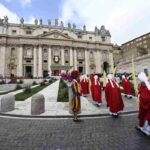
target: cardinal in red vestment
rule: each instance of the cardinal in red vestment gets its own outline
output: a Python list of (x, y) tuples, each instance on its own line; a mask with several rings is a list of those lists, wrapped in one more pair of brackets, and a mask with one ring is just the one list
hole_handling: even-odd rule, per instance
[(94, 103), (100, 106), (101, 106), (102, 101), (101, 96), (102, 95), (101, 92), (102, 94), (101, 89), (101, 85), (98, 79), (98, 76), (96, 75), (95, 74), (93, 82), (91, 82), (91, 92)]
[(83, 75), (80, 83), (81, 86), (82, 96), (87, 96), (89, 93), (89, 80), (88, 80), (86, 75)]
[(108, 83), (106, 85), (105, 91), (105, 95), (107, 106), (108, 108), (109, 106), (109, 111), (112, 116), (117, 117), (118, 117), (118, 113), (123, 110), (124, 106), (124, 104), (122, 98), (120, 89), (118, 83), (113, 79), (113, 75), (111, 74), (109, 74), (108, 77)]
[(147, 78), (144, 72), (141, 72), (138, 76), (138, 78), (141, 82), (141, 86), (139, 87), (138, 92), (139, 108), (139, 112), (138, 116), (139, 122), (138, 126), (137, 130), (138, 129), (144, 133), (149, 136), (150, 134), (150, 83), (149, 83)]
[(122, 78), (122, 85), (124, 92), (125, 96), (129, 97), (127, 98), (132, 98), (132, 92), (131, 83), (127, 78), (127, 77), (123, 75)]

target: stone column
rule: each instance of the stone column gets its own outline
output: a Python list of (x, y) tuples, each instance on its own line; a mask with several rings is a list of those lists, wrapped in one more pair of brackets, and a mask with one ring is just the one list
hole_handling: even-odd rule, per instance
[(33, 65), (34, 63), (34, 69), (33, 67), (34, 70), (33, 77), (37, 77), (37, 48), (38, 47), (34, 46), (34, 53), (33, 58), (34, 56), (33, 60), (34, 58), (33, 62), (34, 60)]
[(70, 47), (70, 66), (73, 66), (73, 54), (72, 47)]
[(2, 45), (1, 47), (0, 45), (0, 62), (1, 60), (0, 67), (0, 73), (4, 78), (5, 74), (5, 67), (6, 55), (5, 57), (6, 53), (6, 46)]
[(51, 67), (52, 61), (51, 63), (52, 59), (51, 61), (52, 55), (51, 50), (52, 52), (51, 47), (51, 45), (48, 50), (48, 68), (49, 74), (51, 77), (52, 71), (51, 72)]
[(97, 69), (97, 73), (102, 73), (101, 64), (102, 66), (102, 58), (101, 51), (99, 50), (97, 50), (97, 59), (96, 57), (97, 63), (96, 61)]
[(85, 73), (87, 74), (91, 73), (89, 71), (89, 60), (88, 49), (85, 49)]
[(17, 56), (18, 58), (17, 71), (17, 76), (22, 77), (23, 75), (23, 47), (21, 44), (19, 48), (18, 47), (18, 52)]
[(95, 73), (98, 73), (98, 61), (97, 50), (94, 50), (94, 61), (96, 66), (95, 67), (95, 71), (94, 69)]
[(64, 66), (64, 49), (65, 48), (61, 47), (61, 65)]
[(110, 69), (109, 67), (109, 72), (113, 72), (114, 63), (113, 60), (113, 56), (112, 52), (109, 51), (109, 58), (108, 62), (109, 60), (109, 65), (111, 65)]
[(77, 70), (77, 51), (74, 47), (74, 69)]
[(42, 66), (42, 46), (39, 46), (38, 59), (38, 77), (43, 77)]

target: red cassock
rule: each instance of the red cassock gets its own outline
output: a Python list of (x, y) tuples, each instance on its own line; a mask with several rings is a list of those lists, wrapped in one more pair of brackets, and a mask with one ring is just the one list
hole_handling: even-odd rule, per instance
[(147, 120), (149, 125), (150, 125), (150, 90), (148, 90), (148, 89), (145, 85), (145, 83), (142, 83), (139, 89), (139, 116), (138, 114), (139, 122), (139, 126), (142, 127), (143, 127), (145, 120)]
[(131, 95), (132, 95), (131, 83), (130, 82), (128, 79), (123, 79), (122, 82), (122, 86), (124, 90), (124, 94)]
[(94, 75), (90, 75), (90, 79), (92, 83), (94, 80)]
[(94, 80), (91, 84), (91, 92), (93, 100), (94, 101), (97, 103), (100, 103), (98, 104), (102, 103), (101, 96), (101, 85), (99, 81), (96, 81), (96, 84)]
[(105, 91), (105, 95), (107, 106), (108, 108), (109, 106), (109, 111), (112, 113), (116, 113), (123, 110), (124, 106), (124, 104), (122, 98), (120, 89), (114, 81), (112, 81), (112, 83), (114, 87), (112, 87), (111, 82), (110, 84), (110, 80), (106, 85)]
[(80, 83), (81, 87), (82, 95), (85, 96), (89, 94), (89, 81), (85, 79), (82, 79)]

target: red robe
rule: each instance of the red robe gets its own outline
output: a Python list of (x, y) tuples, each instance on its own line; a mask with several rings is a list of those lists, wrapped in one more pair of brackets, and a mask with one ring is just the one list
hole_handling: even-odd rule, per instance
[(94, 101), (99, 104), (102, 103), (101, 96), (101, 85), (99, 81), (98, 80), (96, 81), (97, 83), (96, 85), (94, 80), (91, 84), (91, 90), (93, 101)]
[(122, 82), (122, 86), (124, 90), (124, 94), (131, 95), (132, 95), (131, 83), (130, 82), (128, 79), (123, 79)]
[(80, 83), (81, 87), (82, 95), (85, 96), (89, 94), (89, 81), (85, 79), (82, 79)]
[(105, 92), (105, 96), (107, 104), (108, 108), (109, 106), (109, 111), (112, 113), (118, 113), (118, 112), (123, 110), (124, 106), (124, 104), (122, 98), (120, 89), (114, 81), (112, 81), (114, 87), (112, 87), (111, 82), (110, 84), (110, 80), (106, 85)]
[(94, 75), (90, 75), (90, 79), (92, 83), (94, 80)]
[(145, 120), (147, 120), (149, 125), (150, 125), (150, 89), (149, 91), (145, 85), (145, 83), (142, 83), (139, 89), (139, 116), (138, 114), (139, 122), (139, 126), (142, 127), (143, 127)]

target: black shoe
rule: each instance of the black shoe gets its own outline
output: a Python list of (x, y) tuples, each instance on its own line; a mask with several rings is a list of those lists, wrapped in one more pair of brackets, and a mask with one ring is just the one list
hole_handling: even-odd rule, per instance
[(113, 115), (113, 114), (111, 115), (115, 118), (118, 118), (118, 115)]
[(135, 126), (135, 128), (136, 130), (141, 132), (141, 129), (137, 126)]

